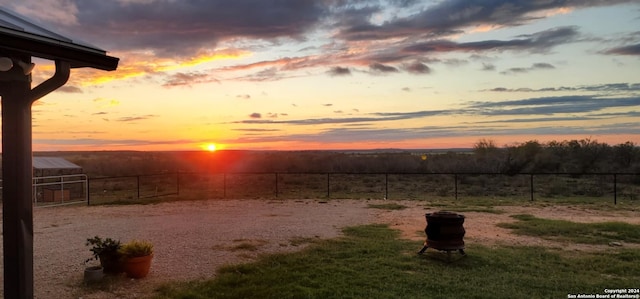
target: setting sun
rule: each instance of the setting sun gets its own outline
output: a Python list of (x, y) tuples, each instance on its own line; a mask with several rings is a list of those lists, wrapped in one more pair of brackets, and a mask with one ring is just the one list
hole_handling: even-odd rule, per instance
[(208, 144), (207, 143), (206, 149), (211, 152), (212, 152), (216, 151), (217, 147), (216, 144), (212, 143)]

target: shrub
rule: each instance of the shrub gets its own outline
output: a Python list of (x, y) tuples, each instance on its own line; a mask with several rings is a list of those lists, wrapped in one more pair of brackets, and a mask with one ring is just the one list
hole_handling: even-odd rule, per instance
[(119, 240), (115, 240), (110, 238), (101, 239), (98, 235), (92, 238), (88, 238), (85, 245), (87, 246), (91, 246), (90, 250), (93, 254), (93, 256), (85, 261), (85, 263), (93, 260), (97, 260), (101, 257), (108, 256), (112, 256), (118, 253), (119, 249), (121, 248), (121, 244)]
[(119, 253), (124, 257), (138, 257), (145, 256), (149, 255), (153, 253), (153, 245), (151, 242), (142, 240), (133, 240), (127, 243), (126, 243), (119, 248)]

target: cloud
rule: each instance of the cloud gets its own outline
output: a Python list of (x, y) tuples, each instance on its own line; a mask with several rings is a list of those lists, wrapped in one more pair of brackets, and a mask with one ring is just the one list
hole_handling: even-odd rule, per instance
[(632, 45), (631, 45), (614, 48), (608, 50), (604, 52), (605, 54), (626, 55), (640, 55), (640, 43)]
[[(34, 139), (34, 143), (41, 144), (64, 145), (91, 147), (98, 149), (106, 147), (133, 146), (160, 145), (179, 145), (208, 142), (210, 140), (188, 140), (184, 139), (178, 140), (161, 140), (157, 141), (134, 139), (109, 139), (87, 138), (59, 139), (41, 139)], [(91, 132), (94, 133), (105, 133), (103, 132)]]
[(577, 27), (573, 26), (564, 26), (542, 31), (531, 34), (517, 36), (514, 40), (490, 40), (471, 42), (459, 43), (447, 40), (438, 40), (421, 42), (408, 46), (402, 50), (406, 53), (421, 53), (456, 52), (504, 51), (508, 50), (515, 51), (525, 51), (533, 53), (544, 53), (556, 46), (572, 42), (576, 40), (579, 35)]
[(509, 74), (524, 73), (526, 73), (530, 70), (529, 68), (515, 67), (514, 68), (510, 68), (507, 70), (500, 73), (505, 75)]
[[(555, 14), (557, 11), (635, 2), (631, 0), (591, 0), (577, 1), (555, 0), (536, 1), (520, 0), (457, 0), (439, 1), (395, 0), (338, 0), (300, 1), (292, 0), (236, 1), (214, 0), (174, 1), (161, 0), (119, 1), (24, 0), (11, 2), (6, 5), (83, 40), (91, 41), (100, 40), (99, 45), (121, 57), (122, 61), (117, 72), (86, 72), (87, 75), (73, 75), (74, 82), (99, 82), (170, 71), (208, 61), (246, 56), (291, 41), (309, 41), (318, 30), (332, 32), (334, 39), (324, 45), (303, 46), (305, 51), (317, 50), (319, 54), (227, 66), (214, 70), (237, 71), (251, 69), (260, 69), (258, 73), (229, 79), (252, 81), (269, 81), (291, 78), (283, 72), (340, 64), (326, 72), (332, 76), (350, 75), (356, 67), (369, 67), (373, 74), (396, 72), (400, 68), (412, 74), (429, 74), (431, 69), (426, 64), (437, 60), (429, 54), (451, 52), (515, 51), (535, 53), (544, 53), (559, 45), (578, 41), (580, 36), (577, 27), (560, 27), (519, 36), (505, 40), (484, 40), (469, 42), (456, 42), (451, 39), (468, 30), (517, 26)], [(180, 72), (167, 76), (162, 84), (166, 87), (185, 86), (218, 81), (211, 74)], [(610, 53), (628, 53), (630, 49), (610, 49)], [(460, 64), (465, 61), (443, 60), (444, 62)]]
[(333, 124), (337, 124), (358, 123), (365, 122), (386, 121), (392, 119), (387, 119), (375, 117), (354, 117), (352, 118), (327, 118), (309, 119), (287, 120), (246, 120), (234, 122), (234, 123), (253, 124), (279, 124), (302, 125), (310, 125)]
[(546, 17), (540, 13), (556, 10), (581, 8), (613, 5), (621, 3), (633, 3), (633, 0), (614, 0), (610, 1), (594, 0), (577, 1), (555, 0), (538, 1), (522, 0), (495, 0), (491, 1), (475, 0), (450, 0), (448, 1), (441, 1), (420, 10), (407, 16), (392, 18), (381, 24), (373, 24), (371, 16), (376, 10), (363, 11), (357, 19), (352, 16), (344, 16), (346, 20), (341, 23), (342, 28), (338, 35), (342, 39), (351, 41), (364, 40), (377, 40), (406, 37), (418, 35), (435, 37), (454, 34), (469, 28), (517, 26), (528, 23), (534, 20)]
[(431, 73), (431, 69), (425, 64), (420, 62), (414, 62), (412, 63), (404, 66), (404, 69), (408, 72), (414, 74), (427, 74)]
[(570, 87), (563, 86), (559, 87), (548, 87), (535, 89), (523, 87), (519, 88), (512, 88), (498, 87), (483, 91), (502, 92), (557, 92), (564, 91), (562, 92), (571, 91), (594, 92), (605, 92), (609, 93), (624, 92), (635, 92), (640, 91), (640, 83), (613, 83), (609, 84), (585, 85), (582, 86)]
[[(520, 35), (511, 40), (501, 41), (494, 40), (460, 43), (447, 40), (432, 40), (424, 41), (418, 37), (395, 43), (378, 42), (366, 45), (366, 49), (361, 49), (355, 44), (345, 44), (345, 48), (330, 50), (314, 55), (295, 57), (288, 57), (223, 67), (212, 71), (239, 71), (253, 69), (261, 69), (255, 74), (234, 79), (240, 80), (257, 81), (270, 81), (283, 79), (291, 77), (284, 72), (311, 68), (322, 67), (333, 64), (340, 64), (329, 69), (326, 73), (331, 76), (342, 76), (351, 75), (354, 69), (361, 67), (368, 67), (368, 74), (386, 74), (400, 71), (394, 64), (411, 74), (429, 74), (433, 70), (425, 63), (442, 63), (453, 66), (468, 64), (467, 60), (450, 58), (446, 59), (433, 58), (431, 54), (452, 52), (515, 51), (537, 53), (543, 53), (558, 45), (575, 41), (579, 35), (576, 27), (559, 27), (526, 35)], [(487, 70), (491, 70), (492, 65), (487, 65)], [(533, 68), (543, 68), (543, 64)]]
[(78, 87), (70, 85), (66, 85), (57, 89), (56, 91), (68, 93), (83, 93), (82, 89)]
[[(469, 102), (460, 108), (439, 110), (427, 110), (403, 112), (381, 112), (371, 113), (365, 117), (327, 118), (320, 118), (285, 120), (266, 120), (258, 119), (237, 121), (233, 123), (252, 124), (319, 125), (332, 124), (370, 124), (378, 122), (398, 121), (439, 116), (467, 116), (471, 115), (482, 116), (519, 116), (552, 115), (544, 119), (551, 122), (553, 119), (564, 120), (568, 118), (585, 117), (606, 117), (612, 119), (623, 116), (633, 116), (634, 114), (597, 115), (593, 113), (612, 108), (626, 108), (640, 106), (640, 97), (620, 97), (616, 98), (592, 96), (562, 96), (560, 97), (543, 97), (491, 102)], [(589, 113), (592, 115), (575, 116), (579, 113)]]
[(369, 66), (370, 70), (376, 73), (395, 73), (399, 72), (397, 68), (391, 66), (385, 65), (378, 63), (374, 63), (370, 65)]
[(385, 112), (371, 113), (369, 117), (358, 117), (336, 118), (325, 118), (289, 120), (246, 120), (234, 122), (234, 123), (253, 124), (280, 124), (303, 125), (339, 124), (362, 123), (411, 119), (440, 115), (449, 115), (459, 113), (458, 110), (453, 110), (449, 111), (445, 110), (436, 110), (434, 111), (399, 112)]
[(540, 123), (557, 122), (564, 121), (568, 122), (575, 121), (586, 121), (597, 120), (607, 118), (636, 117), (640, 117), (640, 112), (636, 111), (629, 111), (631, 112), (611, 113), (607, 113), (591, 114), (583, 116), (568, 116), (564, 117), (560, 116), (549, 117), (527, 118), (521, 118), (502, 120), (495, 120), (474, 122), (472, 123), (480, 124), (484, 123), (488, 124), (495, 123)]
[(148, 119), (157, 117), (157, 115), (145, 115), (141, 116), (135, 116), (123, 117), (116, 119), (116, 121), (125, 122), (132, 122), (142, 120), (146, 120)]
[(332, 76), (342, 76), (351, 75), (351, 70), (347, 67), (341, 67), (337, 66), (332, 68), (327, 72), (327, 73)]
[(496, 69), (495, 65), (488, 63), (483, 63), (483, 65), (482, 70), (485, 71), (494, 71)]
[[(301, 38), (302, 34), (318, 25), (329, 12), (329, 7), (323, 3), (314, 1), (276, 0), (247, 1), (203, 0), (193, 1), (74, 1), (72, 10), (67, 11), (65, 16), (73, 18), (76, 22), (63, 22), (63, 17), (47, 19), (56, 22), (66, 30), (81, 39), (90, 41), (97, 34), (102, 36), (104, 47), (118, 51), (149, 50), (161, 57), (169, 57), (182, 56), (216, 47), (221, 42), (241, 38), (264, 40), (272, 40), (280, 38)], [(23, 8), (27, 5), (17, 5)], [(36, 1), (26, 1), (32, 3)]]
[[(21, 4), (13, 4), (16, 11), (21, 14), (30, 16), (40, 20), (66, 25), (77, 25), (78, 21), (75, 16), (78, 12), (78, 8), (74, 2), (70, 1), (43, 0), (39, 1), (19, 1)], [(2, 1), (3, 6), (7, 4)], [(46, 6), (46, 10), (42, 8)]]
[(529, 71), (538, 70), (543, 70), (556, 69), (554, 68), (556, 67), (551, 64), (547, 63), (534, 63), (531, 67), (527, 68), (517, 67), (511, 68), (501, 72), (499, 73), (505, 75), (517, 73), (528, 73)]
[(191, 72), (187, 73), (179, 72), (174, 74), (168, 75), (164, 83), (161, 85), (165, 87), (187, 86), (191, 86), (195, 84), (207, 83), (214, 82), (219, 82), (218, 80), (205, 73)]
[[(303, 134), (289, 135), (283, 138), (283, 140), (291, 141), (292, 140), (298, 141), (321, 142), (330, 143), (335, 142), (339, 143), (368, 142), (378, 142), (382, 139), (388, 142), (400, 141), (416, 139), (423, 140), (426, 138), (445, 137), (461, 137), (494, 135), (511, 136), (552, 135), (566, 136), (569, 135), (580, 135), (587, 136), (603, 134), (635, 134), (640, 127), (637, 123), (630, 123), (627, 128), (620, 131), (619, 124), (598, 126), (589, 128), (581, 125), (567, 125), (560, 127), (545, 126), (529, 128), (496, 128), (474, 123), (474, 124), (451, 126), (430, 126), (406, 128), (401, 129), (395, 128), (332, 128), (311, 134)], [(274, 138), (270, 136), (269, 141)]]
[(595, 117), (583, 116), (580, 117), (576, 116), (571, 116), (569, 117), (550, 117), (528, 118), (522, 118), (503, 120), (496, 120), (484, 121), (474, 122), (472, 123), (481, 124), (504, 123), (534, 123), (541, 122), (539, 123), (548, 122), (571, 121), (576, 121), (595, 120), (600, 118)]
[(561, 96), (559, 97), (544, 97), (494, 102), (470, 102), (466, 109), (466, 113), (481, 115), (545, 115), (575, 113), (586, 113), (599, 111), (610, 108), (624, 108), (640, 106), (640, 97), (636, 96), (634, 97), (602, 98), (595, 96)]
[(235, 129), (231, 129), (232, 131), (249, 132), (258, 132), (256, 133), (263, 132), (277, 132), (282, 130), (274, 129), (256, 128), (237, 128)]
[(249, 117), (254, 119), (258, 119), (262, 118), (262, 115), (259, 113), (253, 113), (249, 115)]
[(269, 67), (271, 68), (264, 69), (252, 74), (240, 77), (234, 78), (234, 80), (247, 81), (255, 82), (274, 81), (294, 77), (292, 76), (286, 75), (277, 68), (275, 67)]
[(240, 94), (242, 95), (237, 95), (236, 98), (241, 99), (249, 99), (252, 97), (248, 94)]
[(534, 63), (531, 68), (532, 69), (555, 69), (555, 66), (551, 65), (553, 64), (545, 63)]

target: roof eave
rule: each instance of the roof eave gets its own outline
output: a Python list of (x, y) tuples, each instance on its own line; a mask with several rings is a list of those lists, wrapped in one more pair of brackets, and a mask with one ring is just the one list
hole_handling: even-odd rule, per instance
[(53, 60), (61, 59), (69, 62), (72, 68), (89, 67), (107, 71), (112, 71), (116, 69), (119, 61), (119, 58), (108, 56), (105, 51), (72, 43), (49, 38), (42, 36), (19, 31), (4, 27), (0, 27), (0, 49), (4, 49), (27, 53), (33, 56)]

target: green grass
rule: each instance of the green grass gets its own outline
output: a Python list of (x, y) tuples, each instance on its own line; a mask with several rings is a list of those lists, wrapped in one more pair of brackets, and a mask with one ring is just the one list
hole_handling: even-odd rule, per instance
[(423, 202), (426, 208), (452, 211), (457, 212), (480, 212), (500, 214), (504, 212), (494, 207), (507, 206), (530, 207), (545, 207), (568, 206), (591, 210), (613, 212), (622, 211), (626, 212), (635, 211), (640, 211), (640, 201), (623, 201), (619, 200), (618, 204), (614, 205), (611, 199), (604, 197), (595, 198), (591, 197), (575, 197), (553, 198), (537, 198), (533, 201), (526, 199), (514, 197), (463, 197), (456, 199), (445, 197), (432, 197)]
[(640, 225), (635, 225), (622, 222), (581, 223), (572, 222), (563, 220), (555, 220), (539, 218), (526, 214), (514, 215), (511, 217), (520, 220), (514, 223), (501, 223), (497, 225), (506, 228), (513, 229), (515, 233), (525, 235), (535, 236), (553, 240), (565, 241), (577, 243), (594, 244), (607, 244), (613, 241), (621, 241), (631, 243), (640, 243)]
[(640, 279), (640, 251), (623, 250), (594, 253), (569, 253), (537, 247), (517, 247), (491, 248), (479, 245), (467, 246), (467, 256), (460, 258), (457, 253), (453, 263), (444, 262), (445, 253), (429, 249), (424, 255), (415, 255), (422, 245), (418, 242), (399, 239), (399, 232), (390, 229), (385, 225), (367, 225), (344, 229), (345, 236), (337, 239), (320, 241), (300, 252), (265, 256), (253, 263), (226, 266), (220, 270), (214, 280), (177, 283), (165, 285), (158, 290), (157, 298), (566, 298), (567, 294), (587, 293), (602, 293), (604, 289), (635, 287)]

